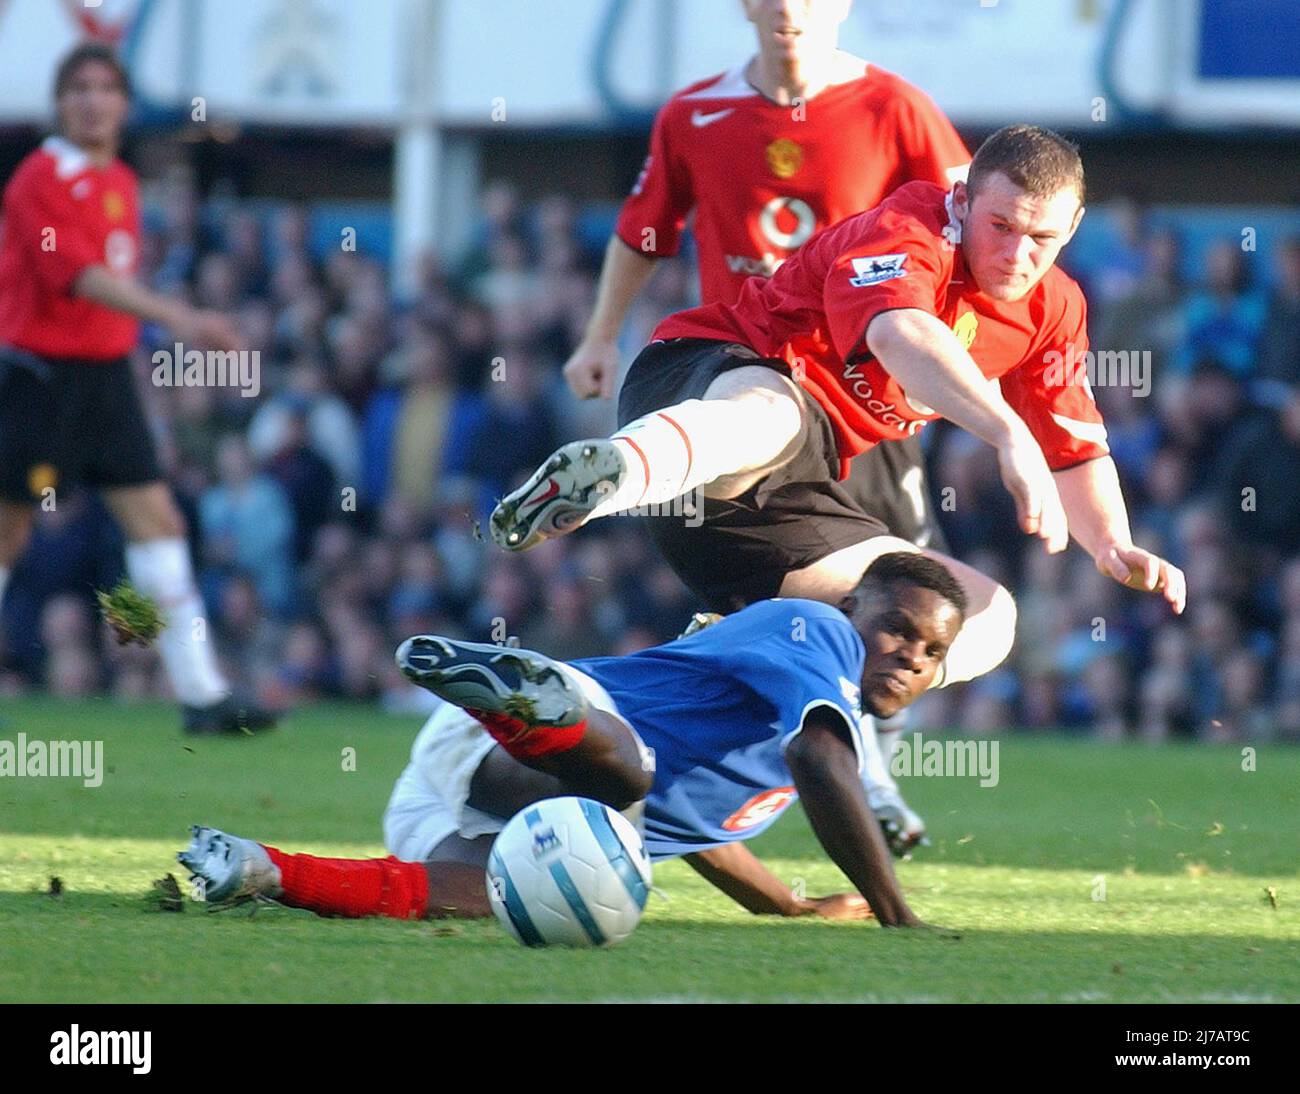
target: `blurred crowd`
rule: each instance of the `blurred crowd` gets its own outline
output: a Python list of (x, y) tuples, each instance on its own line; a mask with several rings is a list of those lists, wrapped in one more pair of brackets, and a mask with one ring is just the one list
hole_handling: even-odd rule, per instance
[[(391, 652), (406, 635), (429, 631), (534, 646), (562, 659), (630, 651), (673, 638), (698, 606), (653, 550), (637, 518), (611, 519), (517, 557), (499, 552), (479, 532), (494, 501), (563, 440), (609, 430), (613, 406), (573, 399), (559, 374), (591, 307), (602, 240), (577, 231), (579, 209), (557, 194), (526, 203), (505, 183), (486, 187), (472, 246), (451, 266), (428, 256), (409, 299), (394, 298), (388, 271), (359, 238), (355, 249), (313, 250), (309, 210), (288, 205), (261, 210), (217, 196), (201, 203), (187, 172), (177, 168), (148, 186), (143, 275), (157, 288), (235, 315), (249, 345), (260, 350), (260, 395), (246, 399), (237, 388), (153, 386), (149, 355), (171, 345), (166, 331), (146, 329), (137, 364), (165, 467), (185, 510), (212, 629), (228, 673), (271, 703), (290, 705), (324, 697), (377, 701), (392, 711), (425, 710), (429, 697), (396, 675)], [(1300, 738), (1300, 239), (1275, 246), (1267, 266), (1233, 239), (1214, 247), (1195, 279), (1184, 278), (1179, 239), (1148, 213), (1124, 207), (1115, 244), (1085, 279), (1094, 349), (1149, 351), (1148, 363), (1094, 382), (1131, 507), (1136, 540), (1187, 569), (1190, 593), (1186, 616), (1104, 579), (1078, 549), (1050, 558), (1019, 533), (991, 451), (954, 428), (928, 428), (934, 489), (952, 488), (940, 516), (954, 552), (1017, 591), (1021, 635), (1010, 661), (985, 679), (928, 695), (916, 709), (915, 724), (978, 731), (1058, 726), (1115, 737)], [(165, 696), (166, 686), (152, 652), (115, 646), (93, 613), (93, 593), (121, 575), (120, 541), (95, 497), (82, 491), (45, 514), (7, 592), (0, 649), (0, 695), (41, 688), (58, 695)], [(684, 259), (663, 262), (624, 330), (627, 363), (661, 316), (692, 303), (693, 271)]]

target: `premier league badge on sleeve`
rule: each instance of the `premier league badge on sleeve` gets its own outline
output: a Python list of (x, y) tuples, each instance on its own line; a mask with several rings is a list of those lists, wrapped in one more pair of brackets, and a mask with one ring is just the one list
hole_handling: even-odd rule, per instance
[(857, 276), (851, 278), (850, 283), (855, 287), (866, 287), (905, 276), (904, 264), (908, 255), (901, 253), (851, 259), (854, 272)]

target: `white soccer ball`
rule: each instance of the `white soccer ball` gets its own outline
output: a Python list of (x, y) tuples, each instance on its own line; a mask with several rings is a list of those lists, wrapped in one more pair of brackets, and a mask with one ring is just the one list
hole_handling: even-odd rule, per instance
[(610, 946), (629, 936), (641, 918), (651, 884), (651, 865), (639, 832), (624, 816), (602, 804), (585, 798), (563, 797), (541, 801), (524, 809), (508, 822), (495, 839), (487, 865), (487, 885), (492, 907), (499, 921), (516, 940), (527, 946), (563, 945), (577, 947)]

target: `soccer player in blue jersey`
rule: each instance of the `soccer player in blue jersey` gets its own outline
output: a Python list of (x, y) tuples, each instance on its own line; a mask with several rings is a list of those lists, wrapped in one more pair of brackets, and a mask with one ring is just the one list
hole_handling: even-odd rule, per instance
[[(569, 794), (593, 798), (640, 820), (652, 858), (683, 857), (706, 878), (753, 913), (877, 919), (883, 926), (920, 926), (900, 892), (881, 827), (868, 804), (863, 784), (862, 714), (888, 718), (916, 699), (936, 678), (968, 607), (961, 585), (941, 563), (912, 551), (878, 557), (839, 608), (806, 599), (762, 600), (688, 637), (630, 655), (560, 663), (535, 652), (429, 636), (409, 638), (396, 654), (404, 674), (447, 701), (421, 730), (384, 816), (387, 860), (342, 860), (290, 854), (212, 829), (196, 827), (191, 847), (180, 856), (216, 902), (258, 894), (325, 914), (476, 917), (491, 914), (483, 873), (494, 836), (511, 816), (537, 800)], [(797, 795), (822, 846), (860, 893), (804, 900), (763, 867), (741, 843), (765, 830)]]

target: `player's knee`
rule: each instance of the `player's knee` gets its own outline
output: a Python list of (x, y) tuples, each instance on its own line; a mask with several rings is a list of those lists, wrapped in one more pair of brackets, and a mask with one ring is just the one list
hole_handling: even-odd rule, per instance
[(630, 805), (637, 801), (640, 801), (648, 797), (652, 789), (654, 775), (653, 771), (642, 768), (638, 768), (630, 782), (631, 797), (628, 803)]
[(1007, 589), (989, 580), (985, 602), (976, 610), (971, 610), (946, 659), (942, 686), (974, 679), (994, 669), (1006, 659), (1014, 644), (1017, 614), (1016, 603)]
[(649, 753), (622, 717), (599, 707), (593, 707), (588, 711), (589, 740), (595, 744), (580, 772), (568, 772), (564, 778), (587, 787), (590, 795), (605, 804), (620, 810), (643, 799), (649, 794), (653, 780), (654, 766)]
[(988, 620), (988, 625), (990, 668), (995, 667), (1003, 662), (1010, 653), (1015, 639), (1017, 620), (1017, 607), (1011, 592), (998, 583), (994, 588), (989, 605), (985, 610)]
[(142, 514), (137, 526), (141, 534), (134, 538), (141, 540), (185, 538), (188, 533), (187, 523), (179, 508), (169, 496), (165, 501), (151, 507), (148, 512)]
[(581, 778), (566, 780), (584, 796), (591, 797), (617, 810), (622, 810), (647, 797), (650, 792), (653, 780), (653, 771), (648, 771), (630, 755), (618, 750), (607, 754), (587, 769)]
[(651, 791), (653, 780), (653, 772), (645, 771), (638, 765), (628, 763), (620, 765), (609, 772), (606, 779), (606, 785), (602, 797), (604, 802), (614, 808), (622, 810), (647, 797)]
[(105, 491), (105, 497), (115, 518), (129, 542), (138, 543), (159, 539), (184, 538), (187, 534), (187, 524), (169, 487), (160, 481), (140, 486)]
[(11, 567), (23, 552), (30, 540), (34, 521), (34, 511), (27, 507), (0, 503), (0, 566)]
[(173, 503), (169, 506), (169, 510), (163, 517), (163, 523), (168, 530), (163, 534), (169, 538), (185, 538), (188, 534), (188, 525), (178, 506)]

